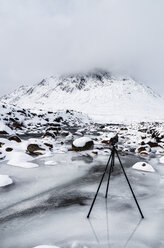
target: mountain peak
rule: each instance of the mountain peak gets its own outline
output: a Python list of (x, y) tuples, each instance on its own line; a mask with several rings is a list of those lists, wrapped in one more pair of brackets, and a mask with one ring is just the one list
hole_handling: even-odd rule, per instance
[(163, 101), (153, 90), (146, 86), (137, 82), (131, 78), (111, 75), (108, 71), (100, 70), (96, 69), (96, 70), (84, 73), (77, 73), (54, 76), (43, 80), (39, 83), (32, 86), (22, 87), (10, 94), (1, 98), (3, 102), (17, 105), (25, 108), (51, 110), (55, 111), (65, 109), (70, 109), (82, 112), (87, 114), (94, 118), (108, 120), (106, 121), (117, 122), (145, 120), (159, 120), (161, 116)]

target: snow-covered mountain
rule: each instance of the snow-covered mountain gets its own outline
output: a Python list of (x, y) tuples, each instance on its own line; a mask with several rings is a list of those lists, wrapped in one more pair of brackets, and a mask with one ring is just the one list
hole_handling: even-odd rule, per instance
[(52, 77), (45, 79), (39, 83), (32, 86), (22, 86), (20, 87), (12, 93), (1, 98), (1, 102), (10, 104), (14, 104), (21, 107), (32, 109), (42, 109), (52, 111), (67, 109), (79, 111), (87, 114), (95, 120), (103, 122), (121, 122), (144, 121), (159, 121), (164, 119), (164, 100), (150, 88), (130, 78), (118, 76), (113, 76), (107, 71), (98, 70), (93, 72), (85, 73), (72, 74)]

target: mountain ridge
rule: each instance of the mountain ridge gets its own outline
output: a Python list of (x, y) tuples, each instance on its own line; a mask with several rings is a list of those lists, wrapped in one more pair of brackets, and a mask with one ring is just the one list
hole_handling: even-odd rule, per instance
[(143, 121), (154, 120), (161, 120), (163, 112), (162, 105), (164, 102), (162, 98), (149, 87), (137, 82), (133, 78), (122, 76), (113, 76), (109, 72), (101, 70), (97, 71), (84, 73), (69, 74), (54, 76), (43, 80), (39, 83), (32, 86), (22, 86), (13, 92), (1, 98), (2, 102), (16, 105), (31, 109), (35, 108), (39, 109), (50, 110), (72, 109), (78, 111), (84, 112), (95, 119), (96, 115), (100, 119), (104, 115), (106, 121), (119, 121), (123, 122), (145, 120)]

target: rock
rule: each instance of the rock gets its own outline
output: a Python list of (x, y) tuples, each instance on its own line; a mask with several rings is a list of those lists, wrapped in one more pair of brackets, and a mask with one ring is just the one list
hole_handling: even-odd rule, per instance
[(149, 141), (147, 144), (151, 147), (158, 147), (158, 143), (156, 142)]
[(44, 143), (44, 145), (45, 145), (51, 149), (53, 148), (53, 145), (48, 143)]
[(140, 152), (141, 155), (149, 155), (149, 152), (145, 151)]
[(145, 171), (150, 172), (155, 172), (154, 168), (149, 164), (145, 162), (139, 162), (135, 163), (132, 167), (133, 169)]
[(4, 159), (6, 156), (4, 153), (5, 152), (0, 152), (0, 160)]
[(55, 139), (56, 137), (56, 133), (53, 131), (46, 131), (44, 135), (43, 134), (43, 138), (47, 137), (51, 137)]
[(21, 142), (21, 139), (17, 136), (15, 135), (10, 137), (9, 136), (8, 140), (13, 141), (15, 141), (19, 143)]
[(75, 151), (81, 151), (88, 150), (93, 148), (94, 144), (93, 140), (89, 139), (91, 138), (86, 137), (82, 137), (77, 139), (73, 142), (72, 147), (72, 149)]
[(7, 152), (11, 152), (13, 149), (14, 148), (8, 147), (5, 149)]
[(147, 152), (151, 151), (151, 149), (149, 145), (143, 145), (145, 146), (141, 146), (136, 149), (137, 152), (140, 153), (146, 151)]
[(6, 143), (1, 142), (0, 143), (0, 148)]
[(61, 117), (56, 117), (54, 120), (54, 121), (59, 122), (63, 121), (63, 118)]
[(4, 135), (8, 134), (5, 130), (1, 130), (0, 133), (0, 135)]
[(63, 131), (59, 134), (63, 136), (67, 136), (71, 133), (68, 131)]
[(127, 131), (129, 129), (125, 127), (123, 127), (119, 129), (122, 131)]
[(144, 129), (139, 129), (138, 132), (146, 133), (148, 129), (146, 128), (142, 128)]
[(27, 147), (27, 151), (32, 155), (42, 155), (44, 154), (40, 151), (42, 151), (46, 150), (42, 148), (37, 144), (29, 144)]

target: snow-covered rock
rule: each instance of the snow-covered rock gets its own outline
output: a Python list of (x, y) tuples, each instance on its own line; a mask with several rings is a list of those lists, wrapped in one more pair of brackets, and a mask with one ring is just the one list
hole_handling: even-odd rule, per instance
[(133, 169), (145, 171), (150, 172), (155, 172), (154, 168), (149, 164), (145, 162), (139, 162), (135, 163), (132, 167)]
[(7, 175), (0, 175), (0, 187), (3, 187), (9, 185), (13, 183), (12, 179)]
[(82, 137), (80, 138), (79, 138), (73, 141), (73, 142), (72, 146), (73, 150), (78, 151), (87, 150), (92, 148), (94, 144), (93, 140), (91, 138), (87, 137)]

